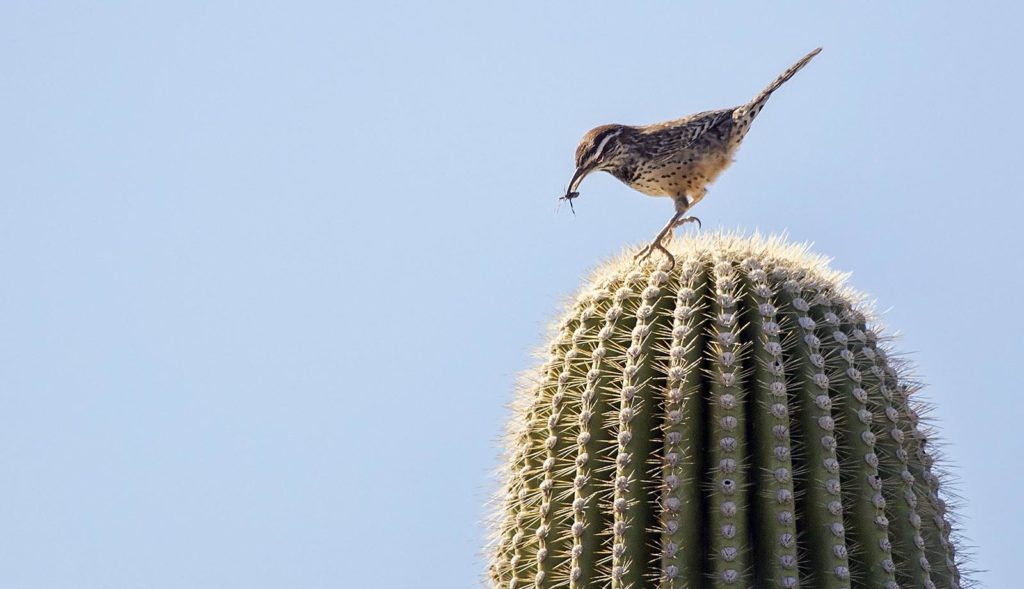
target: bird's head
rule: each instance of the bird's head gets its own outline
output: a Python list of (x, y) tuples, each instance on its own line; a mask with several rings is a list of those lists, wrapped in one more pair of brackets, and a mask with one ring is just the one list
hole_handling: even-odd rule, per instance
[(576, 169), (567, 189), (567, 195), (575, 195), (578, 186), (587, 175), (595, 171), (612, 169), (618, 167), (621, 159), (624, 155), (622, 137), (627, 128), (622, 125), (610, 124), (597, 127), (587, 132), (580, 142), (576, 150)]

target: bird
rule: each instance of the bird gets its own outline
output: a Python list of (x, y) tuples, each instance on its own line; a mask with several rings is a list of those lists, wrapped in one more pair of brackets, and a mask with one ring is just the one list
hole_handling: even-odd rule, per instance
[(821, 51), (820, 46), (809, 53), (781, 74), (751, 101), (738, 107), (701, 112), (677, 119), (643, 126), (608, 124), (593, 128), (584, 135), (576, 150), (575, 157), (576, 168), (564, 195), (559, 199), (571, 202), (579, 196), (578, 188), (585, 177), (596, 171), (606, 171), (632, 188), (646, 195), (672, 198), (675, 204), (675, 213), (650, 244), (640, 250), (635, 257), (636, 261), (648, 258), (656, 251), (663, 252), (674, 267), (675, 259), (662, 243), (675, 228), (694, 221), (700, 227), (700, 218), (687, 215), (688, 211), (706, 196), (707, 188), (731, 163), (754, 118), (758, 115), (773, 92), (795, 75)]

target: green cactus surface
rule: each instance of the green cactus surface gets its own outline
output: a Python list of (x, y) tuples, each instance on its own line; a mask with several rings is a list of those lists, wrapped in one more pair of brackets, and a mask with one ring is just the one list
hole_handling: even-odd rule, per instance
[(538, 371), (523, 379), (509, 428), (503, 485), (496, 502), (489, 576), (493, 589), (790, 588), (956, 588), (964, 586), (951, 536), (951, 514), (939, 492), (940, 477), (931, 457), (930, 430), (922, 425), (909, 368), (892, 353), (861, 296), (844, 285), (845, 276), (829, 270), (823, 260), (779, 239), (708, 234), (673, 242), (674, 266), (662, 259), (636, 264), (628, 253), (597, 270), (557, 324)]

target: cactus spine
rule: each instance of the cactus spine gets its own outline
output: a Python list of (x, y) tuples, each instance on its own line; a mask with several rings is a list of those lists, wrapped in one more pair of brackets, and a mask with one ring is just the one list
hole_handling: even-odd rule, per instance
[(600, 269), (557, 326), (542, 367), (520, 390), (510, 428), (505, 479), (495, 523), (490, 578), (494, 589), (762, 587), (802, 588), (956, 588), (961, 586), (946, 508), (911, 398), (915, 389), (902, 366), (887, 353), (860, 299), (821, 260), (776, 239), (744, 238), (718, 234), (675, 243), (676, 266), (634, 265), (628, 255)]

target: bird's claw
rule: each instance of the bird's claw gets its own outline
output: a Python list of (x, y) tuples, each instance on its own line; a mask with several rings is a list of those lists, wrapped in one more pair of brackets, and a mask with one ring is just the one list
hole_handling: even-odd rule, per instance
[(661, 242), (661, 239), (646, 246), (637, 253), (634, 257), (634, 262), (646, 260), (656, 251), (660, 251), (665, 255), (669, 262), (669, 271), (673, 270), (675, 263), (675, 258)]
[(675, 262), (675, 258), (663, 244), (672, 240), (674, 233), (671, 229), (677, 228), (687, 223), (696, 222), (699, 228), (702, 225), (700, 219), (694, 216), (688, 216), (680, 219), (671, 225), (671, 228), (666, 228), (663, 235), (659, 235), (653, 242), (642, 249), (634, 256), (634, 261), (642, 261), (648, 259), (656, 251), (662, 252), (670, 263), (669, 271), (674, 268)]
[(698, 226), (698, 228), (702, 228), (701, 220), (695, 216), (689, 216), (680, 219), (674, 224), (673, 228), (677, 228), (687, 223), (696, 222)]

